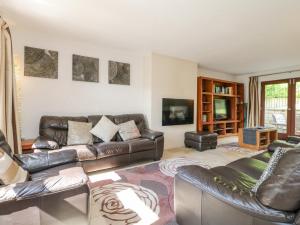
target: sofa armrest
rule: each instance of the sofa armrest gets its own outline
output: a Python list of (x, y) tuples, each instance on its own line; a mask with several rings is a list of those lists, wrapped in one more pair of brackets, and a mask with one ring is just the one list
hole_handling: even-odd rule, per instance
[(300, 137), (296, 136), (288, 136), (287, 141), (288, 143), (295, 144), (299, 144), (300, 142)]
[(72, 150), (65, 150), (57, 152), (53, 152), (49, 151), (33, 153), (29, 154), (18, 154), (14, 156), (20, 161), (23, 168), (29, 172), (32, 173), (36, 172), (53, 167), (60, 165), (77, 161), (77, 154), (76, 150), (70, 149)]
[[(227, 205), (252, 216), (258, 217), (262, 219), (272, 220), (278, 222), (285, 222), (289, 221), (291, 222), (295, 219), (293, 213), (290, 213), (276, 210), (266, 207), (259, 202), (254, 194), (250, 191), (242, 188), (227, 180), (223, 177), (219, 175), (215, 172), (198, 166), (184, 166), (179, 168), (179, 172), (175, 177), (175, 184), (180, 180), (181, 184), (183, 182), (189, 183), (193, 187), (199, 190), (199, 193), (204, 192)], [(175, 197), (181, 190), (175, 185)], [(189, 190), (183, 190), (188, 194)], [(206, 204), (202, 201), (202, 205)], [(196, 213), (202, 213), (200, 212), (193, 212)]]
[(147, 138), (153, 140), (154, 140), (159, 137), (163, 136), (163, 133), (158, 131), (154, 131), (149, 129), (145, 129), (141, 132), (141, 136), (144, 138)]
[(295, 144), (291, 143), (281, 140), (276, 140), (268, 146), (268, 150), (269, 152), (273, 152), (277, 149), (275, 148), (294, 148), (295, 146)]
[(53, 140), (49, 138), (43, 136), (39, 136), (34, 142), (32, 146), (32, 149), (46, 149), (51, 150), (58, 149), (59, 147), (59, 145)]

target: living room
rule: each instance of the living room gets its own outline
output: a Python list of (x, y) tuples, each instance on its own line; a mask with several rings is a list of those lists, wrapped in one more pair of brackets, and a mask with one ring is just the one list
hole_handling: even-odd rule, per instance
[(300, 30), (296, 22), (299, 17), (300, 3), (293, 1), (242, 1), (232, 0), (224, 2), (203, 0), (195, 1), (165, 0), (161, 1), (79, 0), (75, 1), (41, 0), (0, 0), (1, 45), (0, 66), (0, 224), (10, 225), (95, 224), (218, 225), (300, 224), (300, 44)]

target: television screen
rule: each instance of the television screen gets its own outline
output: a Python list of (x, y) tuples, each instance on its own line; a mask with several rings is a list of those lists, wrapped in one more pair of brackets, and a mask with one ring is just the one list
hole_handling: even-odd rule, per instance
[(163, 98), (162, 101), (162, 125), (165, 126), (172, 125), (193, 124), (194, 118), (194, 100), (186, 99), (177, 99)]
[(214, 99), (214, 116), (215, 120), (226, 120), (230, 118), (230, 102), (226, 99)]

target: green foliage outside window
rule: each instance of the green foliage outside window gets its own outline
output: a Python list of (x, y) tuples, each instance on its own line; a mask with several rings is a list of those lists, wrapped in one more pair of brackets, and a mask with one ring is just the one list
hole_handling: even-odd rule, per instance
[[(288, 84), (284, 84), (286, 83), (282, 84), (274, 84), (266, 85), (265, 88), (265, 97), (268, 98), (287, 98), (288, 96)], [(297, 82), (296, 89), (296, 94), (297, 98), (300, 98), (300, 82)]]

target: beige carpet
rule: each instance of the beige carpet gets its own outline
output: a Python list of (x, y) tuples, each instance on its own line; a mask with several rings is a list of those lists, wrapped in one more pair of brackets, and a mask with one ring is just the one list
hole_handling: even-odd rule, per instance
[(218, 145), (217, 149), (213, 150), (208, 150), (201, 152), (195, 150), (190, 148), (181, 148), (169, 149), (164, 151), (163, 159), (170, 159), (174, 158), (183, 157), (191, 159), (196, 160), (211, 167), (221, 166), (229, 163), (238, 159), (246, 157), (250, 157), (257, 154), (259, 154), (263, 151), (253, 151), (249, 149), (239, 147), (236, 143), (229, 143), (225, 144)]

